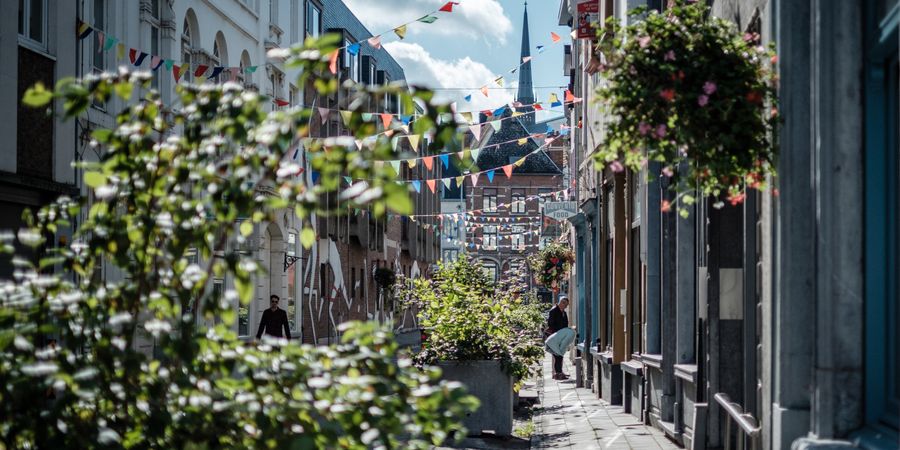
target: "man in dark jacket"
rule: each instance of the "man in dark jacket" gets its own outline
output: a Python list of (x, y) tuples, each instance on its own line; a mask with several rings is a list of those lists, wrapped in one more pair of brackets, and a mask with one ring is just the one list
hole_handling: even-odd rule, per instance
[[(258, 340), (264, 332), (268, 335), (279, 338), (285, 337), (289, 340), (291, 339), (290, 328), (286, 311), (277, 308), (280, 300), (279, 296), (273, 294), (270, 298), (270, 309), (266, 309), (263, 313), (256, 336)], [(282, 335), (282, 328), (284, 332)]]
[[(550, 334), (555, 333), (560, 330), (568, 327), (568, 317), (566, 311), (569, 301), (566, 296), (560, 296), (558, 303), (549, 311), (547, 323)], [(553, 379), (558, 380), (563, 380), (568, 379), (568, 375), (563, 373), (563, 356), (553, 355), (554, 363), (554, 372)]]

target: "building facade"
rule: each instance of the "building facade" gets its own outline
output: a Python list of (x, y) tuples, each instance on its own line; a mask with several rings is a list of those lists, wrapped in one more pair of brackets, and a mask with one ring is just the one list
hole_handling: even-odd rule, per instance
[[(346, 88), (328, 98), (316, 98), (308, 87), (296, 85), (297, 72), (286, 68), (280, 59), (266, 57), (268, 52), (327, 32), (340, 33), (346, 42), (359, 42), (372, 36), (341, 0), (236, 0), (225, 2), (165, 0), (55, 2), (51, 0), (32, 0), (2, 4), (6, 26), (0, 27), (0, 95), (4, 100), (3, 129), (8, 138), (0, 173), (0, 204), (5, 222), (0, 228), (17, 229), (23, 208), (35, 209), (63, 194), (92, 199), (92, 192), (81, 184), (71, 162), (98, 160), (102, 155), (90, 144), (92, 130), (115, 127), (115, 115), (124, 105), (120, 98), (92, 105), (82, 117), (65, 123), (18, 105), (25, 89), (38, 82), (52, 87), (59, 78), (128, 69), (149, 71), (166, 108), (177, 108), (175, 89), (179, 83), (220, 83), (233, 80), (272, 99), (270, 110), (299, 106), (327, 108), (330, 114), (313, 129), (313, 138), (346, 135), (337, 110), (348, 107)], [(348, 217), (314, 220), (318, 241), (309, 252), (303, 249), (298, 238), (302, 226), (291, 210), (278, 211), (271, 222), (255, 225), (252, 235), (235, 250), (252, 254), (267, 272), (257, 280), (255, 299), (246, 307), (235, 303), (238, 319), (233, 330), (246, 339), (252, 339), (270, 295), (278, 295), (288, 313), (293, 334), (306, 342), (329, 342), (338, 338), (337, 325), (346, 320), (377, 319), (412, 328), (410, 315), (387, 310), (372, 277), (379, 266), (410, 276), (424, 275), (439, 255), (437, 229), (409, 223), (398, 216), (375, 220), (364, 210)], [(404, 82), (404, 72), (385, 50), (365, 46), (356, 54), (345, 51), (340, 55), (340, 80), (372, 85)], [(415, 111), (403, 111), (397, 98), (382, 98), (367, 107), (372, 113), (392, 113), (398, 120)], [(416, 213), (439, 211), (440, 204), (435, 195), (415, 194)], [(122, 278), (114, 267), (103, 265), (95, 275), (108, 281)], [(209, 288), (222, 293), (232, 286), (232, 279), (214, 279)], [(303, 151), (298, 151), (309, 184), (315, 178)], [(88, 36), (75, 36), (80, 22), (91, 28)], [(10, 276), (8, 261), (0, 263), (0, 276)], [(400, 177), (411, 178), (428, 175), (411, 169)], [(137, 340), (148, 351), (152, 351), (152, 338)], [(272, 185), (258, 187), (262, 195), (274, 193)]]
[[(572, 134), (571, 167), (580, 214), (571, 219), (569, 235), (578, 255), (570, 292), (580, 344), (572, 354), (579, 368), (577, 382), (592, 388), (600, 398), (665, 431), (668, 437), (688, 448), (730, 448), (741, 444), (755, 448), (898, 448), (898, 339), (900, 300), (897, 287), (898, 223), (895, 212), (900, 190), (895, 106), (900, 100), (897, 89), (898, 4), (890, 2), (790, 2), (722, 0), (709, 2), (713, 15), (732, 21), (742, 33), (759, 33), (761, 44), (776, 42), (778, 51), (780, 143), (779, 177), (769, 192), (749, 191), (745, 202), (734, 206), (709, 199), (687, 206), (689, 217), (659, 211), (662, 200), (676, 200), (659, 176), (661, 168), (652, 163), (641, 173), (596, 171), (585, 162), (603, 141), (605, 117), (601, 105), (590, 102), (570, 107), (570, 126), (581, 121), (586, 129)], [(575, 40), (565, 62), (575, 95), (589, 99), (603, 82), (590, 39)], [(614, 16), (628, 23), (627, 10), (640, 5), (663, 11), (668, 2), (599, 1), (601, 19)], [(560, 1), (559, 25), (572, 27), (579, 0)]]

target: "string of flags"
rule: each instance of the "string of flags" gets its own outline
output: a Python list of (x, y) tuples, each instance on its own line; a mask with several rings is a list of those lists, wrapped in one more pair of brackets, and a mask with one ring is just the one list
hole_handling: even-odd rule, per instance
[[(407, 217), (414, 218), (424, 218), (435, 217), (439, 219), (447, 218), (451, 220), (464, 221), (486, 213), (489, 214), (495, 212), (494, 209), (487, 210), (483, 209), (473, 209), (468, 211), (452, 213), (420, 214), (408, 215)], [(531, 195), (526, 197), (526, 200), (534, 200), (544, 198), (553, 197), (557, 199), (562, 198), (567, 198), (569, 189), (562, 189), (555, 191)], [(505, 221), (516, 220), (519, 218), (507, 217), (480, 217), (489, 221)], [(498, 203), (497, 208), (506, 208), (517, 202)]]

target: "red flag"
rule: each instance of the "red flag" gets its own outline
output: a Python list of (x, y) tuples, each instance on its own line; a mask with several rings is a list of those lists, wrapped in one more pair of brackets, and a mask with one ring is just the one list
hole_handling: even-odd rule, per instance
[(289, 101), (281, 99), (275, 99), (275, 102), (277, 106), (282, 107), (287, 106), (291, 103)]
[(566, 90), (565, 93), (565, 102), (569, 103), (575, 101), (575, 97), (574, 96), (571, 92), (570, 90)]
[(540, 103), (536, 103), (532, 105), (535, 110), (541, 110), (543, 109)]
[(180, 81), (181, 73), (181, 67), (176, 65), (177, 66), (173, 66), (173, 75), (175, 79), (176, 84)]
[(385, 128), (389, 128), (390, 125), (393, 117), (393, 115), (388, 113), (383, 113), (380, 115)]
[(510, 165), (503, 166), (502, 168), (504, 172), (508, 178), (511, 178), (513, 170), (514, 165), (510, 164)]
[(336, 75), (337, 73), (337, 63), (339, 54), (339, 50), (334, 50), (332, 54), (330, 56), (329, 69), (332, 74)]
[(435, 193), (436, 187), (436, 180), (432, 179), (428, 179), (430, 180), (426, 180), (426, 183), (432, 193)]
[(428, 170), (432, 170), (433, 166), (433, 157), (426, 157), (428, 158), (424, 158), (423, 161), (424, 164)]
[(203, 75), (207, 70), (209, 66), (207, 65), (199, 65), (195, 71), (194, 74), (195, 77), (199, 77)]
[(136, 60), (137, 56), (137, 50), (133, 48), (130, 48), (129, 51), (129, 57), (132, 64), (134, 64)]
[(551, 32), (551, 38), (554, 43), (556, 43), (560, 41), (561, 39), (561, 37), (555, 33), (553, 32)]
[(456, 2), (450, 1), (440, 8), (438, 11), (451, 13), (454, 5), (458, 5), (460, 3)]

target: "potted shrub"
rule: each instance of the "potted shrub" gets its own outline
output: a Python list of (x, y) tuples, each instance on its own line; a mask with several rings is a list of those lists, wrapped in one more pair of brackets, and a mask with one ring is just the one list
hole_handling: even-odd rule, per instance
[(418, 307), (420, 324), (427, 329), (427, 340), (414, 359), (418, 365), (435, 365), (443, 370), (443, 379), (462, 382), (471, 394), (480, 400), (481, 406), (477, 411), (468, 415), (464, 423), (471, 433), (492, 429), (497, 435), (506, 436), (512, 432), (513, 391), (542, 357), (542, 347), (532, 338), (539, 329), (533, 315), (521, 312), (526, 298), (517, 290), (501, 290), (487, 277), (480, 264), (461, 258), (456, 262), (439, 268), (431, 280), (416, 279), (404, 294), (410, 302)]

